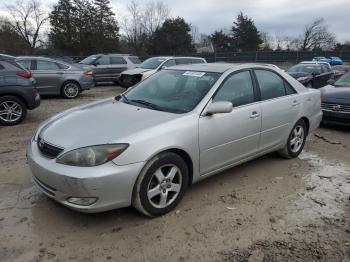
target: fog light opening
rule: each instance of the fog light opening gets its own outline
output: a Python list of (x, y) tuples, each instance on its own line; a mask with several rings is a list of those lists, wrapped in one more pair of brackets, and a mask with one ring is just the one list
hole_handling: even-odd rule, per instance
[(69, 203), (81, 206), (89, 206), (95, 203), (99, 199), (95, 197), (69, 197), (67, 200)]

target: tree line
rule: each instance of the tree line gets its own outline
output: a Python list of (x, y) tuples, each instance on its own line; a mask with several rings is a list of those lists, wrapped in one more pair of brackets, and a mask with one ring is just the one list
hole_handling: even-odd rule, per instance
[(142, 5), (133, 0), (126, 7), (127, 12), (123, 14), (117, 19), (109, 0), (59, 0), (50, 11), (45, 10), (44, 6), (36, 0), (19, 0), (19, 1), (5, 6), (7, 15), (0, 18), (0, 52), (14, 54), (78, 55), (83, 56), (94, 53), (109, 52), (133, 53), (139, 55), (169, 55), (193, 53), (197, 51), (208, 52), (229, 52), (271, 50), (335, 50), (350, 51), (350, 43), (341, 44), (337, 43), (334, 34), (330, 32), (324, 19), (319, 18), (306, 25), (302, 33), (298, 37), (278, 36), (272, 36), (268, 33), (260, 31), (255, 24), (254, 20), (241, 12), (235, 18), (229, 30), (218, 30), (210, 35), (202, 34), (198, 35), (197, 27), (187, 22), (181, 17), (172, 17), (169, 7), (161, 2), (152, 1)]

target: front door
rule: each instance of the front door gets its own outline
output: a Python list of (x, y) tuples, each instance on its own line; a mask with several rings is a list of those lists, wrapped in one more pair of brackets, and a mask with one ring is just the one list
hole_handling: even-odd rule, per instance
[(261, 112), (260, 105), (257, 101), (255, 89), (252, 81), (251, 72), (246, 70), (228, 76), (212, 100), (213, 103), (219, 101), (227, 101), (232, 102), (234, 108), (231, 113), (227, 113), (204, 116), (199, 117), (199, 133), (200, 167), (201, 176), (239, 161), (257, 152), (259, 142), (261, 125)]

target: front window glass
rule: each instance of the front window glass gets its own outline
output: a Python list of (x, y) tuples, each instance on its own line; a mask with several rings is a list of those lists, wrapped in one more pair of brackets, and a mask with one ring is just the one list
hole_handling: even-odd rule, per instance
[(177, 70), (162, 70), (138, 84), (126, 92), (123, 102), (146, 107), (153, 109), (175, 113), (185, 113), (194, 109), (196, 105), (200, 102), (221, 75), (220, 73), (187, 71)]
[(135, 56), (132, 56), (128, 57), (130, 61), (134, 64), (141, 64), (141, 62), (139, 58)]
[(350, 73), (348, 73), (344, 75), (337, 80), (334, 84), (335, 87), (350, 87)]
[(154, 58), (150, 58), (146, 60), (142, 63), (141, 64), (139, 67), (145, 69), (154, 69), (158, 68), (158, 66), (166, 60), (166, 58), (162, 58), (156, 57)]

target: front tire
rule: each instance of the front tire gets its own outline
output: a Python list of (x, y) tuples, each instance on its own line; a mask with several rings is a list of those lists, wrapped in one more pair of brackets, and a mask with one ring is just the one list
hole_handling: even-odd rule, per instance
[(19, 98), (12, 96), (2, 96), (4, 97), (0, 97), (0, 125), (9, 126), (10, 126), (18, 124), (23, 121), (26, 116), (27, 112), (27, 110), (26, 106), (23, 101)]
[(301, 153), (304, 147), (306, 140), (307, 131), (305, 121), (301, 119), (295, 124), (289, 136), (286, 144), (284, 148), (281, 150), (279, 152), (281, 156), (288, 159), (295, 158)]
[(78, 97), (80, 93), (81, 92), (80, 87), (78, 83), (72, 81), (68, 81), (63, 84), (61, 91), (62, 96), (67, 99), (74, 99)]
[(165, 152), (158, 155), (149, 161), (138, 178), (134, 188), (132, 204), (138, 211), (147, 216), (151, 217), (164, 215), (174, 209), (183, 197), (188, 184), (188, 168), (184, 160), (177, 154), (170, 152)]

